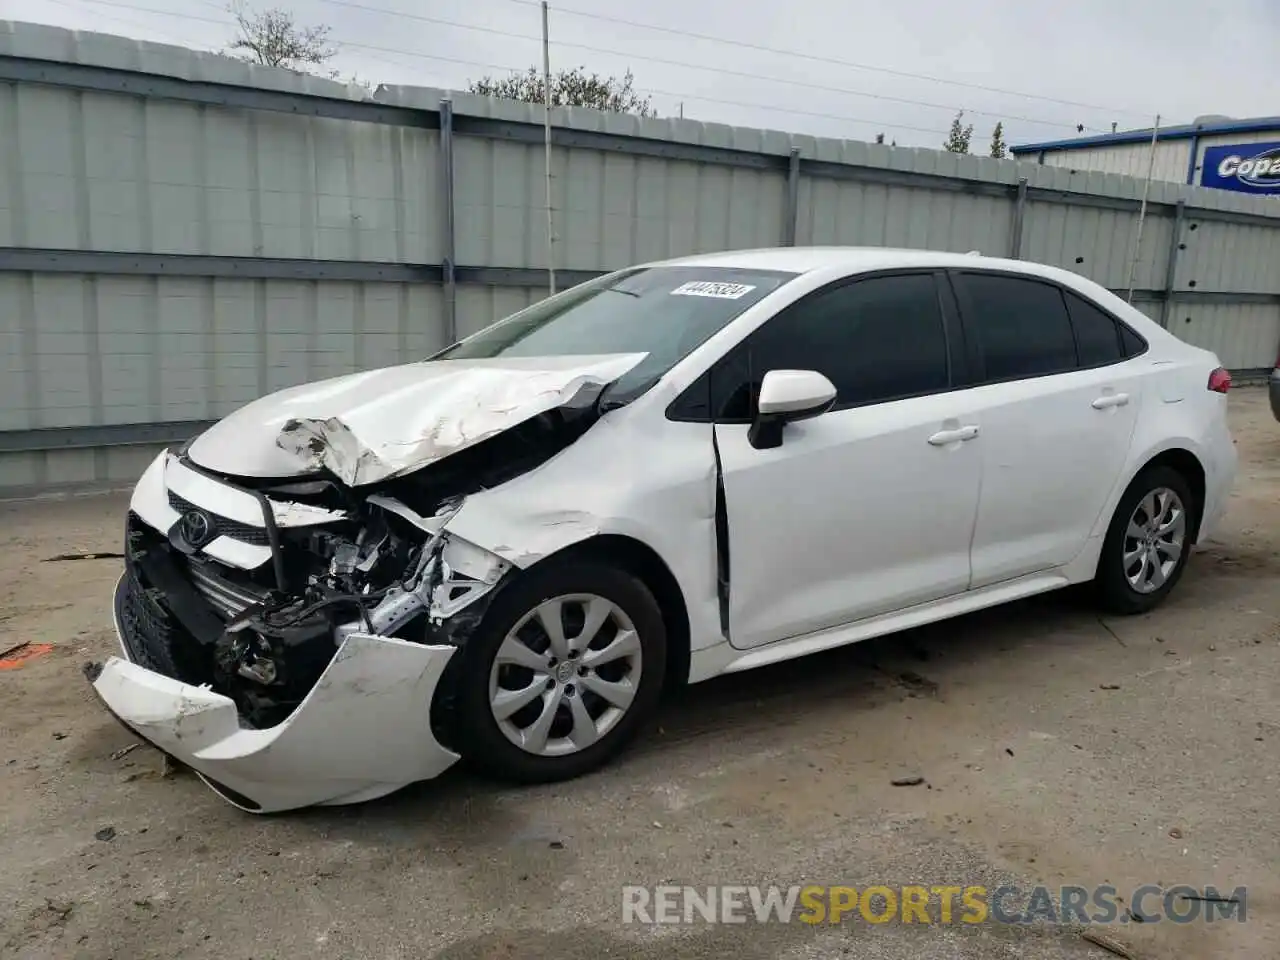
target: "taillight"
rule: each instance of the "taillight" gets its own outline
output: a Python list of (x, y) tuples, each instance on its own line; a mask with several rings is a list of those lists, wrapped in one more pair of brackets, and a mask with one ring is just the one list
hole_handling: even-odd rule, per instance
[(1229, 371), (1224, 368), (1220, 367), (1213, 370), (1209, 377), (1207, 387), (1210, 391), (1224, 394), (1228, 393), (1231, 386), (1231, 377)]

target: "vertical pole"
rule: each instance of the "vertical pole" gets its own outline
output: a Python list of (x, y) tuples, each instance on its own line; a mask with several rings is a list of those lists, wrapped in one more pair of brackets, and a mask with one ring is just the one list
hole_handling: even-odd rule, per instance
[(555, 296), (556, 290), (554, 246), (555, 244), (552, 205), (552, 173), (551, 122), (550, 111), (552, 102), (549, 45), (549, 18), (548, 3), (544, 0), (541, 5), (544, 95), (544, 133), (547, 246), (546, 251), (549, 295)]
[(455, 233), (453, 114), (451, 99), (443, 99), (440, 103), (440, 126), (442, 205), (444, 216), (443, 256), (442, 262), (444, 301), (444, 331), (446, 346), (457, 342), (456, 293), (455, 268), (456, 258)]
[(799, 148), (791, 147), (788, 170), (786, 204), (784, 210), (783, 239), (782, 246), (794, 246), (796, 242), (798, 221), (798, 199), (800, 172), (800, 163)]
[(1020, 259), (1028, 192), (1028, 178), (1019, 178), (1016, 195), (1010, 243), (1010, 259)]
[(1147, 176), (1145, 182), (1133, 248), (1130, 261), (1127, 301), (1132, 303), (1136, 281), (1137, 267), (1140, 255), (1143, 230), (1151, 182), (1153, 173), (1160, 121), (1160, 115), (1156, 115), (1154, 124), (1150, 150)]
[(1185, 199), (1181, 199), (1176, 202), (1173, 229), (1167, 256), (1164, 297), (1160, 310), (1160, 325), (1167, 330), (1173, 302), (1177, 267), (1181, 245), (1186, 203)]

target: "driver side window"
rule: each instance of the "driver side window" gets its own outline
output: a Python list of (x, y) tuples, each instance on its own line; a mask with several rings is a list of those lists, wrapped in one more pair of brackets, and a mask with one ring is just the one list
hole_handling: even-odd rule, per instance
[(803, 299), (767, 322), (712, 368), (709, 389), (712, 414), (720, 421), (750, 421), (764, 374), (773, 369), (813, 369), (827, 376), (837, 389), (836, 410), (943, 391), (951, 386), (946, 333), (937, 282), (933, 273), (874, 277), (821, 290)]

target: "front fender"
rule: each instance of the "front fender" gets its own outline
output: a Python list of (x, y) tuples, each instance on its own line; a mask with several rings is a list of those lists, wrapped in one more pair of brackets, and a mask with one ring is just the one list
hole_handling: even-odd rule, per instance
[(606, 531), (617, 524), (610, 518), (603, 518), (587, 511), (551, 510), (513, 514), (495, 509), (500, 503), (488, 497), (484, 503), (478, 504), (471, 500), (447, 525), (449, 533), (493, 553), (520, 569), (525, 569), (553, 554)]
[(601, 535), (617, 535), (633, 539), (653, 551), (671, 571), (686, 601), (693, 649), (720, 641), (715, 556), (715, 467), (708, 425), (668, 424), (652, 439), (643, 432), (612, 428), (604, 421), (549, 463), (504, 485), (471, 495), (447, 525), (448, 532), (498, 556), (519, 569), (528, 568), (572, 546)]

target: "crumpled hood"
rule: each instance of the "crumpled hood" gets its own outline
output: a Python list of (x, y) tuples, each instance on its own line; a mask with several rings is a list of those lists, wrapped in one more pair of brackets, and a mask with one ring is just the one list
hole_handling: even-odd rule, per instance
[(289, 388), (258, 399), (223, 419), (198, 437), (187, 451), (194, 462), (212, 470), (245, 477), (290, 477), (327, 468), (350, 487), (368, 484), (416, 470), (556, 407), (573, 403), (583, 389), (598, 390), (636, 366), (646, 354), (426, 361), (353, 374)]

